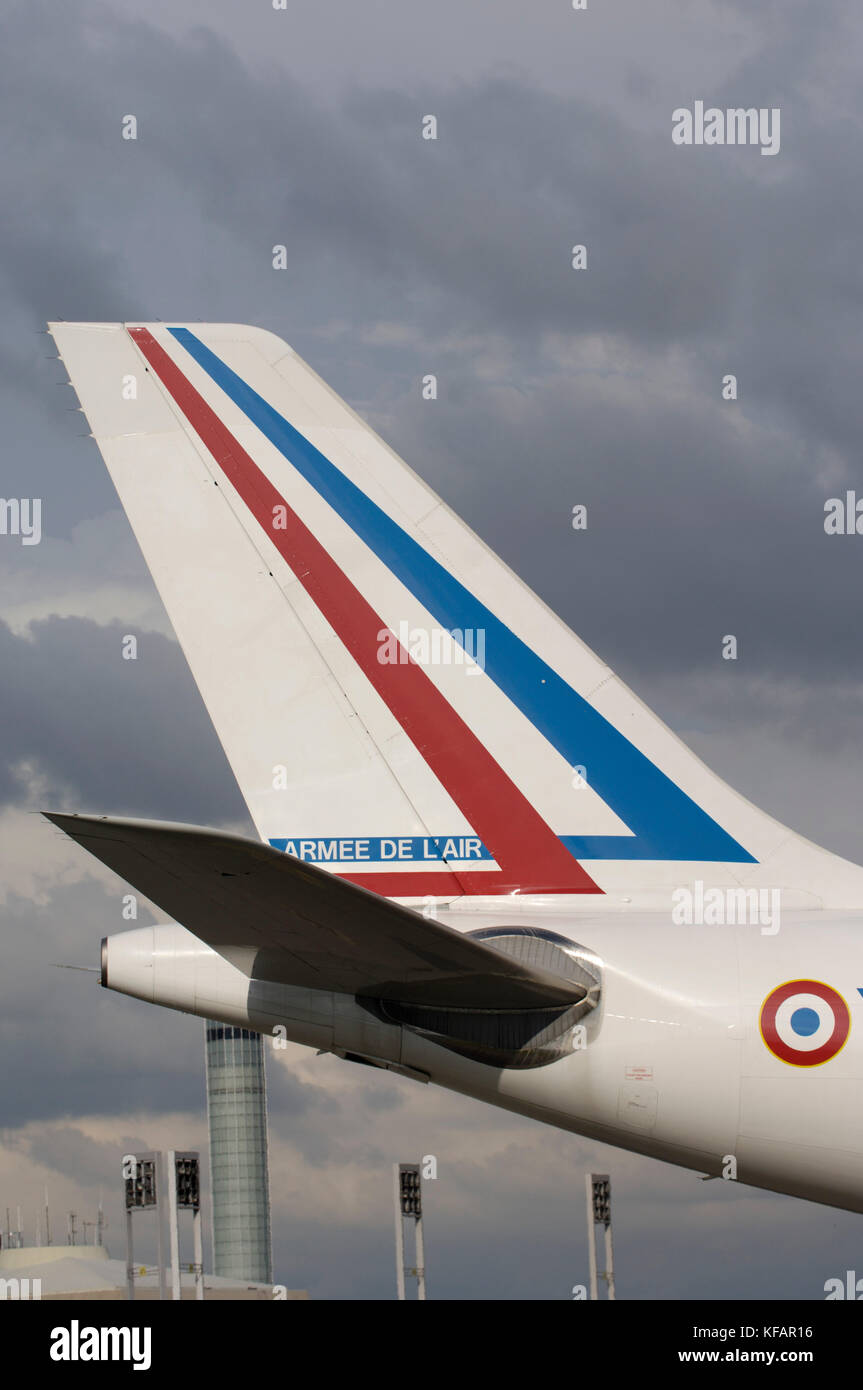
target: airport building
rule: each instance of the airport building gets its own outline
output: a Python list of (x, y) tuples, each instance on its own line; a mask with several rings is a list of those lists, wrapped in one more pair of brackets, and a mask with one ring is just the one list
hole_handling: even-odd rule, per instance
[[(97, 1245), (53, 1245), (0, 1250), (0, 1300), (124, 1301), (128, 1298), (126, 1265), (124, 1260), (111, 1259), (105, 1247)], [(204, 1273), (204, 1300), (243, 1300), (274, 1301), (272, 1284), (229, 1279)], [(160, 1295), (158, 1271), (141, 1267), (135, 1275), (135, 1300), (158, 1300)], [(195, 1300), (196, 1294), (193, 1272), (185, 1270), (181, 1275), (181, 1300)], [(285, 1291), (280, 1297), (289, 1300), (308, 1300), (307, 1291)]]
[(212, 1211), (213, 1268), (217, 1277), (272, 1284), (272, 1262), (267, 1143), (267, 1112), (263, 1041), (260, 1035), (249, 1030), (206, 1020), (206, 1059)]

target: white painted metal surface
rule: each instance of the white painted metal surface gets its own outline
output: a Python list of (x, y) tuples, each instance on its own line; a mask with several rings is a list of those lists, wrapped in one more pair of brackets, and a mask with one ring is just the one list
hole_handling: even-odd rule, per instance
[[(180, 925), (138, 929), (107, 941), (107, 984), (136, 997), (268, 1033), (277, 1025), (305, 1046), (361, 1057), (576, 1132), (697, 1170), (863, 1212), (863, 1065), (860, 934), (863, 923), (863, 869), (810, 844), (741, 798), (700, 762), (276, 336), (236, 325), (53, 324), (51, 329), (263, 841), (403, 904), (429, 905), (440, 924), (463, 934), (483, 927), (542, 928), (587, 948), (599, 962), (602, 996), (583, 1047), (535, 1069), (490, 1066), (373, 1015), (324, 963), (316, 983), (289, 966), (259, 970), (248, 927), (224, 918), (207, 945)], [(436, 653), (431, 640), (444, 629), (459, 635)], [(322, 940), (337, 926), (326, 914), (315, 923)], [(481, 619), (484, 650), (466, 636)], [(409, 916), (396, 929), (411, 939)]]

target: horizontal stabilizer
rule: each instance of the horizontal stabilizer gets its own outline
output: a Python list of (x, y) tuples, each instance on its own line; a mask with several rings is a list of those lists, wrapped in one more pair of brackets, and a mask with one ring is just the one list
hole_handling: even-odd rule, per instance
[(267, 846), (236, 836), (198, 827), (142, 820), (46, 813), (47, 818), (182, 926), (254, 976), (297, 986), (452, 1008), (511, 1010), (564, 1008), (583, 999), (585, 987), (516, 959), (411, 910)]

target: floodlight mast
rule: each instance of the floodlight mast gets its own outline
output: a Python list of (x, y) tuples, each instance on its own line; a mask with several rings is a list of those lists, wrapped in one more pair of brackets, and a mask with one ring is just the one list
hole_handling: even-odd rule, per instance
[[(608, 1300), (615, 1301), (615, 1289), (613, 1265), (613, 1243), (612, 1236), (610, 1178), (608, 1174), (598, 1174), (587, 1172), (586, 1177), (586, 1189), (590, 1284), (590, 1300), (598, 1301), (598, 1279), (602, 1278), (606, 1282)], [(596, 1249), (596, 1226), (603, 1226), (605, 1239), (605, 1270), (598, 1275)]]
[(127, 1251), (127, 1296), (130, 1301), (135, 1300), (135, 1272), (133, 1248), (133, 1214), (137, 1211), (154, 1210), (156, 1214), (159, 1282), (159, 1300), (166, 1299), (166, 1292), (163, 1241), (162, 1215), (158, 1200), (162, 1185), (162, 1157), (160, 1153), (151, 1151), (127, 1156), (132, 1160), (133, 1172), (125, 1176), (125, 1196)]
[(171, 1299), (180, 1300), (182, 1296), (181, 1270), (179, 1256), (179, 1210), (192, 1210), (193, 1218), (195, 1298), (203, 1301), (204, 1293), (200, 1190), (200, 1165), (197, 1151), (171, 1151), (167, 1155), (167, 1179), (165, 1173), (165, 1155), (157, 1151), (127, 1156), (132, 1162), (133, 1172), (125, 1177), (126, 1234), (127, 1238), (127, 1297), (132, 1302), (135, 1298), (135, 1270), (133, 1246), (133, 1215), (136, 1211), (153, 1210), (156, 1214), (158, 1242), (159, 1294), (160, 1300), (167, 1298), (166, 1275), (163, 1247), (163, 1222), (161, 1196), (167, 1190), (169, 1223), (169, 1241), (171, 1272)]
[(202, 1253), (199, 1153), (192, 1151), (169, 1151), (168, 1157), (169, 1179), (169, 1204), (172, 1283), (172, 1298), (178, 1301), (181, 1297), (181, 1276), (179, 1256), (179, 1210), (192, 1210), (193, 1216), (195, 1298), (201, 1301), (204, 1297)]
[[(397, 1296), (400, 1301), (406, 1299), (405, 1284), (405, 1274), (417, 1278), (417, 1300), (426, 1301), (426, 1287), (422, 1214), (421, 1174), (420, 1165), (416, 1163), (400, 1164), (396, 1162), (393, 1166), (396, 1251)], [(414, 1223), (415, 1263), (414, 1267), (406, 1267), (405, 1258), (406, 1225), (412, 1219)]]

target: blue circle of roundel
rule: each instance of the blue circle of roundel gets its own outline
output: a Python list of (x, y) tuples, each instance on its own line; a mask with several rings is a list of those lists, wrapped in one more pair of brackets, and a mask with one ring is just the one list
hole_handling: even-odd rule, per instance
[(820, 1024), (819, 1014), (814, 1009), (807, 1007), (801, 1007), (792, 1014), (790, 1021), (791, 1027), (798, 1036), (807, 1037), (812, 1036), (817, 1030)]

